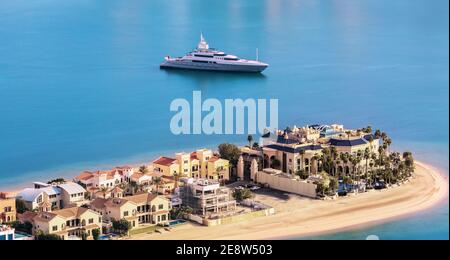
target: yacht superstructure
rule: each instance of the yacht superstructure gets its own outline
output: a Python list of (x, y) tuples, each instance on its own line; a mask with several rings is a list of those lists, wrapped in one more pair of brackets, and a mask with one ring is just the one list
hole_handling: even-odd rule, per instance
[(244, 72), (261, 72), (269, 66), (267, 63), (260, 62), (259, 60), (250, 60), (242, 59), (234, 55), (226, 54), (226, 53), (209, 47), (202, 34), (201, 34), (199, 43), (194, 51), (188, 53), (182, 57), (173, 58), (167, 55), (164, 62), (159, 66), (162, 68), (190, 69), (201, 70), (225, 71)]

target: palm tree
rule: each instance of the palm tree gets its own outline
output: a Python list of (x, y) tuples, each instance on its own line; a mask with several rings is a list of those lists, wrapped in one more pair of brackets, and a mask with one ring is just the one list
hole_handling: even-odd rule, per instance
[(368, 161), (370, 157), (370, 152), (369, 148), (366, 148), (364, 152), (363, 156), (366, 162), (365, 165), (365, 173), (367, 177), (368, 175)]
[(378, 129), (376, 130), (374, 135), (376, 139), (379, 139), (381, 136), (381, 131)]
[(138, 184), (134, 181), (130, 181), (129, 184), (130, 189), (132, 194), (136, 193), (136, 192), (138, 188)]
[(247, 137), (247, 141), (249, 142), (249, 148), (252, 148), (252, 145), (251, 144), (253, 140), (253, 137), (250, 133)]
[(332, 161), (331, 160), (333, 176), (335, 177), (335, 172), (336, 172), (334, 160), (335, 161), (337, 157), (337, 151), (336, 147), (332, 146), (330, 149), (330, 153)]
[(145, 174), (148, 173), (148, 167), (145, 165), (143, 165), (139, 167), (139, 171), (141, 174)]
[(162, 181), (161, 177), (155, 177), (153, 180), (153, 184), (156, 185), (156, 193), (159, 194), (159, 186), (162, 182)]
[(103, 186), (100, 188), (100, 192), (102, 192), (103, 198), (106, 199), (106, 194), (108, 190), (108, 188)]
[(175, 184), (175, 188), (179, 187), (178, 186), (178, 183), (180, 175), (179, 173), (175, 172), (173, 173)]

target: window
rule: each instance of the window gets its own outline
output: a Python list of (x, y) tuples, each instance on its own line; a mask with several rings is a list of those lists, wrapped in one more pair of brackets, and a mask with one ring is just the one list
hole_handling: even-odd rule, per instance
[(52, 229), (53, 233), (54, 232), (58, 230), (58, 226), (53, 226)]
[(208, 63), (208, 61), (198, 60), (192, 60), (192, 62), (197, 63)]
[(166, 219), (166, 215), (162, 215), (161, 218), (162, 221), (165, 221)]
[(186, 160), (183, 162), (186, 164), (189, 162)]
[(92, 218), (88, 220), (88, 222), (89, 224), (93, 224), (94, 223), (94, 219)]
[(163, 209), (164, 207), (164, 205), (163, 204), (159, 204), (158, 209)]
[(126, 211), (124, 213), (124, 217), (128, 217), (129, 213), (130, 212)]
[(214, 56), (208, 55), (198, 54), (194, 54), (195, 57), (202, 57), (211, 58)]

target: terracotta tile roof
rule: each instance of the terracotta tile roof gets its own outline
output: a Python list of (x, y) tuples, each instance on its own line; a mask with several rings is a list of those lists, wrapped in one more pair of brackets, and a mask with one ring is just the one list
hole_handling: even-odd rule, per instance
[(131, 175), (131, 179), (134, 181), (138, 181), (140, 178), (144, 176), (144, 174), (140, 173), (133, 173), (135, 174)]
[(84, 172), (83, 172), (79, 175), (76, 177), (75, 176), (75, 180), (79, 180), (79, 181), (83, 180), (85, 181), (91, 179), (93, 177), (93, 173), (86, 171)]
[(219, 160), (222, 159), (216, 156), (214, 156), (210, 158), (209, 161), (210, 162), (214, 162)]
[(18, 214), (18, 219), (22, 222), (32, 222), (32, 221), (38, 214), (39, 213), (28, 211), (25, 212), (21, 214)]
[(33, 219), (34, 221), (47, 222), (48, 222), (54, 218), (57, 217), (57, 214), (50, 212), (40, 212), (42, 213), (38, 213)]
[(192, 152), (190, 155), (190, 159), (193, 160), (198, 160), (197, 153), (198, 152)]
[(141, 194), (135, 195), (133, 196), (125, 197), (126, 200), (134, 202), (137, 204), (139, 204), (149, 202), (156, 198), (157, 196), (157, 195), (149, 193), (143, 193)]
[(113, 193), (123, 192), (123, 188), (122, 190), (121, 188), (117, 186), (115, 187), (110, 191)]
[(117, 170), (129, 170), (133, 168), (133, 167), (126, 165), (124, 166), (118, 166), (113, 169)]
[(176, 163), (176, 159), (167, 157), (161, 157), (159, 158), (152, 163), (162, 165), (166, 166), (169, 166), (173, 164), (175, 161)]
[(88, 209), (80, 207), (71, 207), (73, 208), (69, 208), (53, 211), (52, 213), (63, 217), (66, 218), (78, 217), (87, 211), (88, 211)]
[(105, 204), (107, 201), (107, 199), (101, 198), (97, 198), (93, 200), (90, 204), (92, 206), (97, 209), (101, 209), (105, 208)]
[(110, 207), (120, 207), (129, 202), (129, 200), (121, 198), (112, 198), (114, 199), (109, 199), (105, 202), (105, 206)]

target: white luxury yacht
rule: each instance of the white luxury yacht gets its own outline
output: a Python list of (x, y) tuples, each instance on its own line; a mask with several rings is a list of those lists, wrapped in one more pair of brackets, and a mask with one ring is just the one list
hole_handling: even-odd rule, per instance
[(251, 60), (241, 59), (236, 56), (227, 54), (221, 51), (210, 48), (208, 44), (205, 40), (202, 34), (201, 34), (199, 43), (196, 49), (182, 57), (173, 58), (167, 55), (164, 62), (159, 66), (162, 68), (190, 69), (203, 70), (225, 71), (244, 72), (261, 72), (269, 66), (267, 63), (264, 63), (257, 60)]

